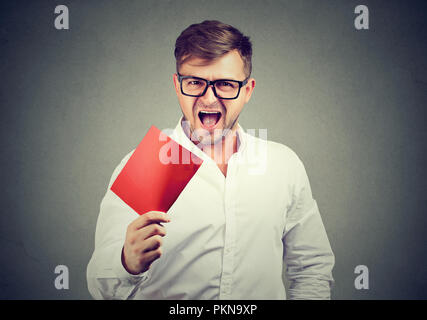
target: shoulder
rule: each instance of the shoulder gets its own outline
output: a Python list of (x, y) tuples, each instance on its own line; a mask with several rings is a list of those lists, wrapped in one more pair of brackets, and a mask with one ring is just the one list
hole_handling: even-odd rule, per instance
[[(284, 144), (270, 140), (266, 140), (252, 135), (246, 132), (246, 136), (248, 144), (248, 149), (253, 148), (257, 150), (257, 152), (265, 151), (268, 158), (268, 162), (273, 166), (277, 165), (284, 168), (288, 168), (294, 170), (300, 170), (303, 164), (300, 158), (294, 150), (290, 147)], [(264, 147), (260, 148), (261, 144)]]
[(108, 189), (112, 188), (111, 187), (111, 186), (117, 177), (128, 161), (134, 152), (136, 150), (134, 149), (129, 152), (123, 157), (118, 165), (116, 165), (110, 180)]
[(269, 150), (272, 154), (273, 155), (286, 161), (289, 163), (291, 163), (295, 164), (301, 162), (301, 161), (299, 157), (295, 151), (288, 146), (284, 144), (269, 140), (271, 141), (267, 141)]
[(119, 165), (119, 166), (122, 165), (124, 166), (128, 161), (136, 149), (134, 149), (132, 150), (125, 155), (122, 159)]

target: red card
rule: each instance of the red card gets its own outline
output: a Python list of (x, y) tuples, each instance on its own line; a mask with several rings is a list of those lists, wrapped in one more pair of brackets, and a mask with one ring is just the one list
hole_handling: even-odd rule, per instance
[(193, 153), (184, 148), (154, 126), (152, 126), (149, 130), (111, 186), (111, 190), (140, 215), (152, 210), (167, 212), (176, 200), (182, 191), (201, 165), (202, 160)]

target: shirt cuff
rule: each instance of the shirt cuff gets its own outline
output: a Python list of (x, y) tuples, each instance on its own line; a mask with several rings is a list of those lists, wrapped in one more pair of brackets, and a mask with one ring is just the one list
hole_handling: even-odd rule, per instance
[(115, 252), (114, 260), (113, 265), (113, 270), (117, 277), (117, 278), (122, 279), (127, 279), (131, 282), (135, 282), (144, 281), (148, 279), (148, 270), (139, 274), (134, 275), (134, 274), (129, 273), (124, 267), (122, 263), (122, 254), (123, 246), (119, 246), (119, 247)]

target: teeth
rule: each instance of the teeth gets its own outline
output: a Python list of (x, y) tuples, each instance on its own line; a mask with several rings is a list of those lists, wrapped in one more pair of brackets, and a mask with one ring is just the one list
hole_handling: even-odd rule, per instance
[(201, 113), (210, 114), (214, 114), (219, 113), (221, 112), (215, 111), (200, 111)]

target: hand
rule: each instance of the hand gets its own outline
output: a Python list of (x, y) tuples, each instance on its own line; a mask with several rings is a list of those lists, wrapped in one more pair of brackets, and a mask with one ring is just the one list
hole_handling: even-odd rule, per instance
[(160, 257), (162, 253), (161, 249), (162, 241), (162, 237), (166, 235), (166, 229), (160, 224), (163, 222), (170, 222), (170, 217), (165, 213), (157, 211), (151, 211), (142, 215), (129, 224), (126, 234), (126, 239), (122, 251), (122, 264), (127, 271), (132, 274), (139, 274), (148, 270), (153, 261), (154, 261)]

